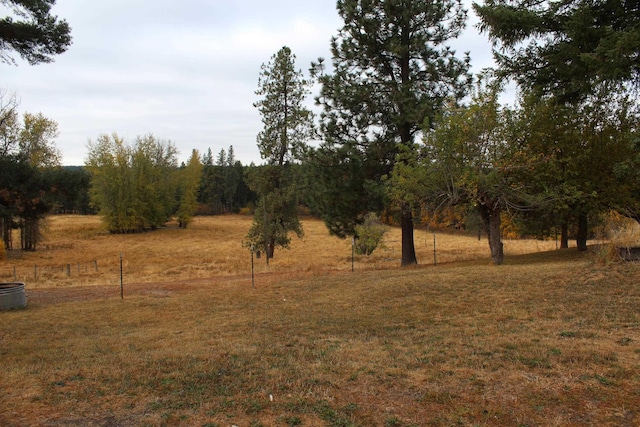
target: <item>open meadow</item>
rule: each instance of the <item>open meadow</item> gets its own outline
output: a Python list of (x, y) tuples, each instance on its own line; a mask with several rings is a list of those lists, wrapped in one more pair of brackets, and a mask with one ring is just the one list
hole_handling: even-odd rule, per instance
[[(293, 239), (290, 250), (279, 250), (268, 267), (263, 258), (255, 260), (255, 288), (251, 282), (251, 256), (241, 243), (250, 225), (250, 216), (199, 217), (189, 229), (167, 228), (143, 234), (114, 236), (102, 231), (97, 217), (52, 216), (43, 250), (0, 262), (3, 280), (12, 280), (13, 274), (26, 283), (28, 308), (0, 313), (0, 409), (0, 425), (5, 426), (384, 426), (640, 426), (640, 265), (636, 263), (603, 263), (594, 252), (555, 251), (555, 242), (507, 240), (505, 266), (491, 266), (485, 238), (436, 234), (436, 267), (432, 232), (416, 231), (416, 248), (421, 266), (399, 269), (399, 230), (390, 230), (385, 248), (368, 257), (357, 257), (352, 273), (350, 243), (329, 236), (320, 221), (305, 219), (305, 239)], [(124, 300), (119, 299), (119, 253), (123, 254)]]
[[(28, 288), (110, 285), (120, 286), (120, 255), (123, 261), (123, 279), (125, 283), (134, 283), (251, 275), (251, 254), (242, 244), (252, 222), (252, 216), (219, 216), (197, 217), (185, 231), (174, 224), (148, 233), (112, 235), (104, 230), (98, 216), (59, 215), (48, 218), (44, 239), (37, 252), (20, 254), (0, 263), (0, 280), (26, 282)], [(297, 274), (301, 272), (334, 271), (352, 271), (351, 242), (330, 236), (323, 222), (313, 219), (303, 219), (305, 235), (301, 240), (294, 236), (289, 250), (276, 249), (275, 257), (267, 267), (265, 257), (254, 259), (255, 273)], [(483, 259), (490, 262), (487, 240), (460, 235), (436, 233), (435, 238), (437, 264), (468, 260)], [(355, 270), (387, 269), (399, 266), (401, 249), (400, 228), (391, 228), (385, 237), (384, 247), (375, 251), (371, 256), (356, 256), (354, 266)], [(545, 251), (555, 249), (556, 241), (508, 240), (504, 242), (506, 256)], [(420, 229), (415, 232), (416, 253), (421, 264), (434, 264), (434, 234)]]

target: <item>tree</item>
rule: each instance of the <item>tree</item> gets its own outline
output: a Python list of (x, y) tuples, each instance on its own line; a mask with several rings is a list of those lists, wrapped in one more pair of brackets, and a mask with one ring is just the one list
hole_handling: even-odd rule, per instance
[(40, 229), (41, 221), (51, 207), (46, 196), (47, 186), (42, 173), (43, 167), (55, 165), (59, 162), (59, 156), (53, 140), (57, 135), (57, 123), (40, 114), (36, 115), (25, 113), (23, 124), (19, 119), (16, 96), (1, 92), (0, 97), (0, 157), (3, 174), (0, 184), (1, 200), (0, 217), (0, 227), (6, 249), (13, 249), (11, 230), (15, 228), (20, 229), (21, 241), (21, 250), (35, 250), (41, 237)]
[(91, 208), (89, 195), (91, 175), (85, 168), (78, 166), (59, 166), (50, 168), (43, 170), (44, 178), (48, 188), (47, 199), (56, 213), (76, 213), (85, 215), (95, 213), (95, 211)]
[(215, 165), (212, 152), (210, 147), (202, 159), (203, 169), (198, 198), (200, 213), (218, 214), (229, 212), (238, 212), (249, 203), (255, 202), (256, 195), (249, 189), (245, 179), (245, 168), (240, 161), (235, 160), (234, 149), (230, 146), (227, 153), (223, 148), (219, 153)]
[[(392, 176), (392, 184), (397, 188), (405, 188), (410, 195), (423, 194), (428, 206), (435, 211), (440, 207), (464, 204), (474, 207), (480, 214), (488, 239), (492, 262), (498, 266), (505, 260), (501, 238), (501, 216), (506, 209), (524, 205), (527, 196), (522, 184), (514, 177), (516, 171), (522, 167), (523, 161), (519, 156), (521, 149), (506, 138), (505, 118), (508, 114), (499, 107), (498, 98), (501, 89), (497, 83), (486, 76), (481, 76), (469, 106), (450, 105), (436, 122), (434, 130), (426, 133), (418, 164), (418, 172), (410, 163), (397, 165)], [(423, 188), (417, 187), (423, 181)]]
[[(246, 245), (253, 250), (259, 251), (264, 249), (267, 260), (274, 258), (275, 247), (288, 248), (291, 241), (290, 233), (294, 233), (299, 237), (303, 237), (303, 229), (298, 216), (298, 208), (296, 187), (289, 170), (283, 171), (272, 165), (265, 165), (253, 170), (248, 179), (250, 186), (259, 196), (254, 213), (253, 223), (247, 235)], [(278, 187), (271, 186), (274, 182), (278, 183)], [(284, 168), (289, 169), (290, 165)]]
[(155, 138), (151, 133), (142, 137), (137, 137), (134, 142), (131, 158), (131, 166), (133, 174), (133, 189), (135, 204), (135, 211), (139, 217), (140, 229), (153, 229), (163, 226), (175, 212), (177, 204), (176, 195), (179, 184), (176, 178), (176, 173), (178, 165), (178, 151), (172, 142)]
[(256, 95), (264, 97), (254, 104), (262, 116), (263, 129), (256, 137), (261, 156), (267, 163), (264, 167), (256, 169), (249, 181), (250, 188), (258, 194), (259, 200), (255, 211), (253, 225), (247, 237), (251, 248), (265, 248), (267, 260), (273, 257), (275, 246), (287, 247), (290, 241), (288, 234), (293, 232), (300, 237), (302, 233), (302, 227), (297, 214), (298, 204), (296, 194), (296, 182), (293, 178), (291, 164), (302, 159), (307, 140), (313, 136), (313, 115), (310, 110), (303, 106), (310, 84), (303, 76), (301, 71), (295, 71), (295, 56), (286, 45), (271, 57), (271, 62), (263, 64)]
[[(591, 108), (590, 103), (598, 103), (603, 94), (613, 92), (617, 93), (640, 87), (640, 7), (637, 1), (607, 0), (579, 0), (530, 2), (525, 0), (487, 0), (483, 6), (473, 5), (481, 20), (480, 29), (488, 33), (495, 46), (494, 53), (503, 74), (515, 78), (524, 90), (538, 97), (553, 97), (552, 102), (560, 108), (595, 115), (589, 123), (578, 118), (584, 131), (590, 126), (593, 130), (608, 126), (605, 122), (593, 123), (593, 119), (606, 120), (606, 116), (598, 114), (599, 107)], [(585, 251), (589, 210), (595, 206), (591, 197), (589, 203), (572, 204), (573, 215), (578, 221), (578, 247)], [(582, 132), (574, 132), (575, 139), (571, 142), (580, 153), (584, 142)], [(581, 156), (565, 157), (566, 161), (580, 162)], [(581, 179), (589, 179), (583, 172), (576, 176)], [(578, 188), (588, 187), (589, 180)], [(586, 131), (592, 136), (600, 132)], [(571, 165), (574, 171), (578, 165)]]
[(629, 83), (637, 87), (640, 83), (640, 5), (637, 1), (623, 0), (577, 0), (555, 1), (501, 0), (485, 0), (484, 5), (473, 5), (481, 21), (478, 28), (488, 33), (496, 48), (494, 52), (496, 60), (504, 73), (515, 78), (523, 87), (534, 88), (541, 93), (554, 94), (563, 102), (577, 102), (594, 93), (599, 85), (616, 85)]
[(51, 14), (51, 9), (56, 0), (2, 0), (2, 4), (11, 10), (11, 15), (0, 20), (0, 61), (7, 63), (15, 63), (15, 59), (11, 56), (11, 52), (15, 52), (31, 65), (42, 63), (52, 62), (54, 55), (61, 54), (67, 50), (72, 40), (70, 33), (71, 29), (65, 20), (59, 20), (57, 16)]
[(15, 94), (11, 94), (4, 90), (0, 89), (0, 156), (6, 156), (14, 152), (17, 148), (19, 130), (18, 121), (18, 102)]
[(195, 212), (197, 208), (197, 195), (202, 175), (203, 164), (200, 161), (198, 150), (193, 150), (192, 154), (186, 166), (179, 171), (180, 175), (180, 199), (178, 209), (176, 214), (180, 228), (187, 228), (188, 224), (192, 221)]
[(230, 146), (227, 152), (227, 158), (224, 167), (224, 188), (223, 195), (227, 208), (230, 212), (234, 212), (236, 207), (236, 198), (239, 186), (242, 179), (242, 171), (234, 167), (236, 163), (233, 146)]
[(608, 210), (633, 204), (637, 182), (627, 173), (637, 169), (637, 149), (633, 141), (634, 132), (638, 129), (638, 112), (634, 101), (625, 92), (601, 91), (575, 106), (557, 103), (556, 97), (527, 96), (521, 104), (520, 121), (520, 138), (526, 139), (530, 149), (540, 153), (541, 162), (534, 167), (535, 177), (529, 182), (539, 190), (546, 189), (554, 194), (554, 203), (547, 207), (546, 214), (562, 231), (561, 248), (568, 248), (569, 221), (577, 222), (576, 240), (579, 249), (587, 250), (588, 220)]
[(116, 134), (110, 135), (101, 135), (94, 141), (88, 143), (88, 154), (85, 166), (91, 173), (91, 196), (92, 204), (101, 214), (108, 230), (113, 233), (123, 233), (138, 232), (159, 227), (168, 221), (175, 211), (177, 183), (174, 175), (177, 168), (177, 150), (171, 142), (159, 140), (151, 135), (136, 138), (132, 147)]
[(52, 167), (60, 164), (61, 157), (61, 153), (55, 146), (54, 139), (58, 137), (58, 124), (54, 121), (45, 117), (42, 113), (35, 114), (25, 113), (23, 117), (23, 126), (19, 135), (19, 144), (20, 150), (27, 158), (30, 163), (37, 167)]
[[(330, 220), (330, 230), (339, 235), (352, 234), (355, 227), (369, 211), (366, 205), (385, 206), (384, 193), (381, 189), (381, 178), (390, 173), (402, 147), (413, 147), (415, 136), (430, 125), (449, 97), (462, 97), (468, 82), (469, 57), (459, 59), (445, 43), (459, 35), (465, 25), (466, 13), (460, 1), (394, 0), (379, 2), (367, 0), (338, 0), (337, 7), (344, 24), (337, 37), (332, 38), (333, 74), (325, 74), (323, 61), (312, 65), (322, 87), (317, 101), (323, 108), (321, 127), (324, 143), (315, 161), (324, 163), (325, 170), (343, 173), (356, 172), (356, 177), (342, 176), (342, 180), (349, 188), (339, 185), (343, 189), (360, 193), (360, 198), (372, 201), (355, 207), (344, 203), (345, 211), (321, 212), (321, 216), (340, 219), (336, 221)], [(413, 239), (413, 206), (405, 202), (399, 211), (402, 230), (402, 265), (417, 264)], [(353, 201), (355, 196), (346, 192), (337, 194), (328, 187), (334, 183), (334, 179), (321, 172), (317, 179), (330, 178), (321, 184), (337, 197)], [(351, 161), (344, 161), (343, 155), (352, 155)], [(361, 171), (354, 170), (353, 165), (361, 166)]]
[(0, 206), (0, 227), (5, 249), (13, 249), (11, 229), (20, 229), (20, 246), (22, 250), (35, 251), (40, 238), (40, 223), (50, 208), (45, 197), (46, 185), (42, 177), (41, 171), (30, 164), (25, 157), (18, 154), (12, 154), (0, 157)]

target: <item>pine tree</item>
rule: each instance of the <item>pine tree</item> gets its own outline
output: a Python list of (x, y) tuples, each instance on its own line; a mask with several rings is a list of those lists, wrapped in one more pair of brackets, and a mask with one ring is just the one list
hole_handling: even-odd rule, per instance
[(65, 20), (58, 20), (57, 16), (51, 14), (51, 9), (56, 0), (3, 0), (2, 5), (9, 8), (12, 16), (8, 16), (0, 20), (0, 61), (12, 64), (16, 62), (10, 54), (13, 50), (32, 65), (51, 62), (54, 56), (65, 52), (71, 44), (70, 28)]
[[(369, 201), (355, 206), (337, 201), (316, 202), (317, 207), (343, 205), (346, 210), (329, 211), (322, 209), (320, 215), (331, 220), (330, 229), (340, 235), (353, 234), (357, 223), (364, 219), (369, 205), (384, 206), (386, 202), (381, 185), (381, 178), (390, 173), (402, 147), (412, 147), (416, 135), (432, 122), (448, 97), (462, 97), (468, 84), (469, 57), (460, 58), (446, 45), (447, 41), (458, 36), (465, 26), (466, 14), (460, 1), (400, 0), (377, 1), (363, 0), (338, 0), (337, 7), (344, 24), (337, 37), (332, 40), (333, 74), (324, 74), (324, 64), (320, 61), (313, 66), (322, 86), (317, 102), (324, 107), (321, 128), (325, 145), (314, 154), (320, 174), (314, 177), (329, 191), (344, 200), (354, 200), (354, 190), (360, 194), (360, 199)], [(413, 239), (413, 206), (406, 202), (399, 212), (402, 228), (402, 265), (417, 264)], [(340, 174), (355, 172), (357, 176), (345, 176), (337, 183), (333, 170)], [(351, 155), (351, 160), (345, 162), (344, 155)], [(359, 165), (359, 171), (352, 168), (353, 163)], [(336, 191), (336, 184), (345, 191)]]
[(254, 104), (262, 116), (263, 130), (257, 135), (257, 143), (262, 159), (268, 163), (259, 169), (250, 177), (249, 186), (259, 197), (254, 217), (254, 223), (248, 235), (249, 244), (254, 248), (264, 248), (268, 259), (273, 257), (275, 246), (287, 247), (290, 241), (288, 236), (291, 231), (301, 237), (302, 229), (297, 212), (296, 184), (291, 175), (291, 163), (301, 160), (308, 139), (313, 135), (313, 113), (302, 105), (311, 85), (303, 76), (301, 71), (295, 71), (295, 56), (286, 45), (276, 53), (268, 64), (263, 64), (256, 95), (264, 97)]
[(501, 70), (518, 81), (523, 87), (559, 97), (561, 101), (574, 104), (595, 93), (598, 86), (625, 84), (640, 85), (640, 2), (629, 0), (572, 0), (562, 1), (486, 0), (482, 6), (474, 3), (474, 7), (481, 20), (479, 28), (488, 34), (496, 49), (494, 53)]

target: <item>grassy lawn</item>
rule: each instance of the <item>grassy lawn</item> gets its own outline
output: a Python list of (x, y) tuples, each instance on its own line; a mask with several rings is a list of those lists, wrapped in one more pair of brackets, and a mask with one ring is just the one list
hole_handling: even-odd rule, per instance
[[(257, 276), (255, 289), (246, 277), (216, 277), (177, 284), (165, 291), (95, 299), (52, 303), (30, 303), (27, 309), (0, 313), (0, 409), (0, 425), (15, 426), (319, 426), (634, 426), (640, 423), (640, 265), (632, 263), (601, 264), (573, 249), (507, 256), (505, 266), (490, 266), (485, 253), (479, 258), (399, 270), (387, 261), (362, 260), (354, 274), (349, 268), (322, 269), (311, 266), (282, 266), (303, 249), (301, 244)], [(336, 260), (347, 265), (347, 255), (339, 254)]]

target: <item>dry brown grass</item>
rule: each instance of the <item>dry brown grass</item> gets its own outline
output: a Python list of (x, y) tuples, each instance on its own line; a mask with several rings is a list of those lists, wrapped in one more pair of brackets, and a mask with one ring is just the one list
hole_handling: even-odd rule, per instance
[[(248, 216), (197, 217), (187, 230), (182, 230), (173, 225), (151, 232), (140, 234), (112, 235), (103, 230), (99, 216), (50, 216), (45, 237), (37, 252), (28, 253), (0, 262), (0, 280), (13, 280), (15, 268), (16, 280), (25, 282), (31, 288), (106, 285), (119, 285), (119, 256), (123, 255), (124, 282), (130, 283), (196, 279), (224, 276), (246, 275), (251, 273), (251, 254), (241, 245), (253, 220)], [(276, 255), (267, 268), (264, 258), (255, 260), (255, 273), (292, 274), (330, 270), (351, 270), (351, 242), (330, 236), (322, 221), (307, 218), (303, 222), (305, 235), (302, 239), (293, 238), (290, 250), (276, 250)], [(489, 251), (486, 239), (479, 240), (469, 236), (437, 233), (436, 238), (436, 263), (446, 263), (477, 259), (488, 260)], [(400, 229), (392, 228), (385, 238), (385, 248), (377, 250), (372, 256), (356, 256), (355, 268), (359, 270), (382, 269), (399, 266), (400, 250)], [(507, 240), (504, 247), (507, 256), (550, 250), (555, 248), (555, 242), (528, 240)], [(434, 234), (417, 229), (415, 236), (417, 254), (420, 264), (434, 264)]]
[[(515, 242), (506, 242), (507, 264), (498, 268), (488, 264), (484, 244), (479, 259), (460, 249), (471, 261), (444, 262), (436, 267), (394, 268), (393, 251), (381, 252), (377, 261), (359, 262), (356, 273), (350, 273), (349, 246), (342, 241), (346, 254), (323, 254), (319, 266), (335, 262), (333, 271), (317, 269), (313, 259), (302, 259), (295, 269), (284, 261), (308, 257), (329, 247), (313, 242), (313, 221), (306, 223), (307, 237), (288, 252), (279, 252), (269, 274), (259, 274), (255, 289), (245, 277), (232, 277), (232, 268), (214, 273), (228, 276), (166, 285), (132, 284), (124, 302), (115, 296), (53, 303), (42, 296), (60, 290), (78, 294), (95, 288), (32, 289), (28, 309), (0, 313), (0, 358), (3, 370), (0, 383), (0, 425), (21, 426), (147, 426), (168, 425), (201, 426), (539, 426), (639, 426), (640, 422), (640, 264), (601, 264), (575, 250), (515, 255)], [(118, 237), (100, 234), (89, 225), (84, 232), (93, 240), (113, 243)], [(175, 243), (185, 257), (185, 266), (197, 258), (198, 249)], [(150, 235), (126, 236), (126, 253), (131, 254), (135, 241), (155, 238)], [(205, 234), (204, 219), (199, 225), (203, 246), (216, 233)], [(244, 219), (218, 218), (230, 228)], [(419, 250), (424, 260), (433, 250), (427, 247)], [(236, 235), (241, 239), (245, 228), (237, 227)], [(439, 237), (443, 250), (448, 237)], [(153, 247), (154, 259), (163, 251)], [(159, 230), (156, 237), (174, 230)]]

